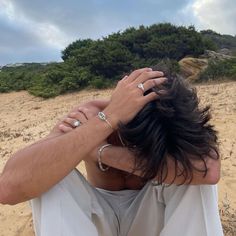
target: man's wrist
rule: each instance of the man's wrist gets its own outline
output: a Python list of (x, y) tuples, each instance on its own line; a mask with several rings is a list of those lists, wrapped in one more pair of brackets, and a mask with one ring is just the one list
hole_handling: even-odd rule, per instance
[[(104, 164), (117, 169), (130, 173), (133, 173), (135, 165), (134, 157), (128, 149), (120, 146), (110, 146), (110, 147), (106, 149), (103, 151), (102, 162)], [(138, 172), (136, 173), (133, 174), (135, 174), (139, 176)]]
[(107, 118), (106, 114), (104, 112), (100, 111), (100, 113), (99, 111), (97, 115), (100, 120), (106, 122), (111, 129), (114, 130), (114, 129), (112, 125)]
[(105, 114), (108, 125), (112, 127), (113, 130), (116, 130), (118, 127), (119, 120), (117, 116), (116, 118), (116, 115), (112, 113), (109, 109), (108, 110), (107, 108), (103, 110), (102, 113)]

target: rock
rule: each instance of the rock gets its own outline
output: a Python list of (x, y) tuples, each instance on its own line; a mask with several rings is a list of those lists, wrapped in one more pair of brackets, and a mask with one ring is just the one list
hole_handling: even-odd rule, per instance
[(232, 55), (232, 51), (226, 48), (221, 48), (223, 49), (218, 50), (218, 53), (225, 55), (233, 56)]
[(227, 49), (222, 49), (218, 52), (207, 50), (205, 50), (204, 54), (200, 57), (203, 58), (204, 58), (216, 60), (221, 60), (230, 59), (234, 57), (227, 54), (225, 54)]
[(195, 58), (189, 57), (185, 57), (187, 58), (184, 58), (179, 61), (180, 69), (180, 74), (186, 79), (190, 81), (194, 81), (197, 80), (200, 72), (207, 68), (208, 64), (208, 60), (206, 59)]
[(180, 74), (185, 78), (191, 81), (196, 81), (199, 77), (200, 72), (201, 72), (206, 69), (208, 65), (208, 61), (219, 61), (234, 58), (236, 57), (230, 55), (231, 53), (231, 51), (225, 48), (218, 51), (218, 52), (207, 50), (206, 49), (205, 53), (198, 58), (188, 57), (184, 58), (179, 61), (180, 69)]

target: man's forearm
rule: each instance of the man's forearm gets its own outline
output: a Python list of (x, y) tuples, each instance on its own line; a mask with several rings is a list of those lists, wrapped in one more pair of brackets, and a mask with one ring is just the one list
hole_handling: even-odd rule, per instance
[[(189, 183), (188, 178), (186, 181), (184, 175), (176, 176), (175, 170), (175, 166), (174, 162), (169, 159), (167, 163), (168, 173), (164, 183), (168, 184), (172, 183), (177, 184), (189, 184), (193, 185), (204, 184), (214, 184), (218, 182), (220, 173), (220, 160), (215, 160), (209, 158), (209, 161), (207, 163), (208, 171), (206, 176), (204, 178), (204, 173), (193, 169), (193, 177), (191, 182)], [(107, 165), (112, 167), (118, 169), (140, 176), (142, 175), (141, 171), (135, 170), (135, 159), (132, 153), (126, 148), (115, 146), (113, 146), (104, 150), (102, 157), (102, 162)], [(202, 164), (199, 160), (199, 169)]]
[(46, 191), (55, 184), (65, 177), (69, 172), (75, 168), (82, 159), (86, 158), (87, 154), (108, 136), (110, 135), (112, 131), (105, 122), (101, 122), (99, 119), (94, 117), (90, 121), (69, 133), (52, 138), (46, 138), (35, 143), (15, 153), (8, 161), (0, 177), (0, 199), (4, 204), (4, 199), (7, 204), (15, 204), (35, 197)]

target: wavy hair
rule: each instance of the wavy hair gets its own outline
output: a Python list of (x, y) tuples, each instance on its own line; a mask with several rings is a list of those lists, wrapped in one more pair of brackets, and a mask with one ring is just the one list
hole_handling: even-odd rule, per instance
[[(177, 74), (171, 72), (161, 66), (158, 66), (152, 69), (163, 71), (168, 79), (162, 86), (156, 87), (149, 90), (145, 94), (155, 91), (159, 96), (157, 99), (145, 105), (143, 109), (136, 115), (136, 117), (127, 124), (120, 123), (118, 129), (121, 138), (130, 151), (134, 152), (135, 156), (135, 170), (141, 171), (143, 178), (147, 180), (157, 178), (158, 184), (163, 183), (167, 176), (167, 158), (171, 158), (175, 164), (175, 179), (179, 174), (178, 165), (182, 166), (180, 175), (184, 175), (184, 181), (191, 181), (193, 177), (193, 169), (203, 173), (205, 177), (207, 173), (206, 156), (215, 159), (219, 158), (216, 132), (211, 124), (209, 124), (210, 116), (209, 106), (200, 108), (198, 99), (196, 89), (191, 87), (182, 77)], [(203, 161), (204, 169), (197, 169), (192, 163), (197, 160)]]

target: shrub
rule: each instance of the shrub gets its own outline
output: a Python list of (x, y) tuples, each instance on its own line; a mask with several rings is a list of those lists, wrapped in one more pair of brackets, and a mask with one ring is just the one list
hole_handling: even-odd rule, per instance
[(223, 79), (227, 79), (236, 80), (236, 58), (232, 58), (232, 59), (223, 60), (219, 60), (215, 61), (214, 60), (210, 60), (207, 68), (201, 73), (200, 74), (198, 82), (199, 81), (207, 81)]
[(98, 77), (96, 77), (92, 80), (90, 81), (89, 86), (91, 88), (102, 89), (107, 88), (113, 86), (113, 84), (116, 82), (112, 82), (108, 80), (107, 80), (102, 77), (96, 76)]
[[(101, 88), (110, 87), (123, 77), (125, 73), (128, 73), (135, 69), (154, 66), (162, 61), (172, 71), (178, 71), (179, 69), (177, 61), (187, 55), (198, 56), (208, 49), (212, 50), (219, 46), (212, 41), (218, 39), (221, 41), (222, 37), (232, 44), (236, 37), (222, 36), (210, 31), (198, 33), (193, 26), (187, 27), (173, 25), (169, 23), (153, 24), (147, 27), (142, 25), (138, 28), (132, 27), (120, 32), (114, 33), (108, 36), (98, 40), (86, 39), (81, 39), (74, 42), (67, 46), (62, 52), (62, 58), (65, 62), (44, 64), (36, 63), (25, 63), (21, 66), (3, 67), (0, 72), (0, 92), (27, 90), (31, 93), (37, 96), (50, 97), (70, 91), (75, 91), (86, 87)], [(213, 79), (222, 75), (229, 76), (235, 75), (236, 68), (231, 62), (228, 64), (220, 65), (220, 68), (215, 69), (215, 66), (213, 62), (202, 76), (202, 80)]]

